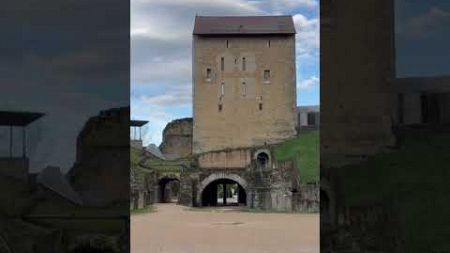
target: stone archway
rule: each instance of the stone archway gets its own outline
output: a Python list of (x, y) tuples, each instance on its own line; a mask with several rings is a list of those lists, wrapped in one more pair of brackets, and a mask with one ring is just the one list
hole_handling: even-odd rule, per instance
[(179, 198), (180, 192), (180, 181), (178, 178), (174, 177), (163, 177), (158, 180), (158, 192), (157, 190), (158, 197), (157, 199), (159, 203), (167, 203), (174, 202), (172, 198)]
[(238, 203), (242, 204), (246, 204), (247, 201), (248, 185), (247, 181), (238, 175), (229, 173), (213, 173), (201, 181), (198, 187), (197, 196), (198, 204), (202, 207), (205, 201), (204, 199), (204, 191), (209, 189), (213, 185), (217, 183), (236, 183), (239, 190), (238, 189), (239, 194), (239, 198)]
[(258, 149), (254, 154), (254, 159), (256, 162), (257, 167), (260, 169), (267, 169), (271, 167), (271, 158), (270, 151), (267, 149)]

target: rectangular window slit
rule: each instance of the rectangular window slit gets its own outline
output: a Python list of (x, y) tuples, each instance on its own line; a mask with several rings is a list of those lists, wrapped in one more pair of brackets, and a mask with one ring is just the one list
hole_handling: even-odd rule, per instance
[(226, 40), (226, 47), (229, 48), (229, 42), (230, 41)]
[(246, 59), (247, 58), (243, 57), (242, 62), (242, 70), (245, 71), (246, 69)]
[(224, 71), (224, 57), (221, 57), (221, 71)]
[(246, 86), (246, 82), (242, 82), (242, 94), (245, 98), (247, 89)]
[(271, 46), (271, 41), (269, 39), (268, 44), (269, 49)]
[(222, 104), (219, 104), (218, 106), (218, 110), (221, 111), (222, 111)]
[(259, 103), (259, 110), (261, 111), (263, 108), (263, 104), (261, 103)]
[(206, 77), (207, 79), (211, 79), (211, 68), (207, 68), (206, 71)]
[(268, 82), (270, 79), (270, 70), (264, 70), (264, 81)]

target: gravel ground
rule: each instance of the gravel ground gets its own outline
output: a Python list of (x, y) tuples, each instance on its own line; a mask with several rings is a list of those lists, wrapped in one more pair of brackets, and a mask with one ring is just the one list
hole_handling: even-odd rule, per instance
[(260, 213), (238, 212), (232, 208), (200, 209), (195, 211), (189, 208), (173, 204), (159, 204), (155, 206), (156, 212), (135, 215), (131, 216), (131, 253), (138, 253), (316, 253), (320, 252), (319, 239), (319, 214)]

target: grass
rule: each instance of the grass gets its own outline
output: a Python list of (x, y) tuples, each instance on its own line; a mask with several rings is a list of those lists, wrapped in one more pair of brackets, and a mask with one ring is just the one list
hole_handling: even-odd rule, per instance
[(408, 135), (402, 148), (396, 151), (375, 156), (370, 158), (364, 163), (339, 168), (338, 174), (344, 203), (349, 206), (369, 206), (375, 204), (380, 204), (393, 209), (400, 222), (399, 226), (404, 240), (405, 252), (430, 252), (430, 248), (435, 252), (449, 252), (450, 248), (448, 242), (450, 218), (450, 204), (448, 200), (450, 171), (450, 133), (431, 134), (418, 131)]
[(150, 205), (151, 206), (148, 206), (144, 208), (138, 209), (134, 209), (130, 210), (130, 214), (133, 215), (147, 214), (148, 213), (156, 212), (156, 208), (155, 207)]
[(143, 172), (148, 171), (171, 172), (181, 172), (181, 165), (189, 165), (190, 161), (189, 159), (183, 159), (171, 161), (161, 159), (147, 155), (145, 155), (143, 151), (134, 147), (131, 147), (130, 152), (131, 168)]
[(296, 164), (299, 170), (300, 180), (303, 183), (314, 183), (319, 181), (320, 167), (320, 139), (319, 130), (301, 130), (300, 134), (295, 138), (287, 141), (279, 146), (275, 148), (275, 158), (280, 161), (293, 159)]

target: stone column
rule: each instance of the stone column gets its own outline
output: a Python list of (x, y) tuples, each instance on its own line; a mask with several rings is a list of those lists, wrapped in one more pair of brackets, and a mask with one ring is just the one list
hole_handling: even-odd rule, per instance
[(223, 184), (223, 205), (225, 206), (226, 205), (227, 191), (226, 184)]

